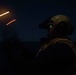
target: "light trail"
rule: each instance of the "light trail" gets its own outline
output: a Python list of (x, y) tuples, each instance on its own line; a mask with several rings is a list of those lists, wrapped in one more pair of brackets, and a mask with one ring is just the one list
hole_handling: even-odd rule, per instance
[(7, 26), (16, 21), (16, 19), (14, 19), (12, 20), (6, 24)]
[(0, 15), (0, 17), (1, 17), (10, 13), (9, 11), (6, 12)]

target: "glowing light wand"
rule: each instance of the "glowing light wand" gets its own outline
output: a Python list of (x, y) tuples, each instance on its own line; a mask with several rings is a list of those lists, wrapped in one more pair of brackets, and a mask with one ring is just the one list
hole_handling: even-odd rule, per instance
[(0, 15), (0, 17), (1, 17), (10, 13), (9, 11), (6, 12)]
[(16, 21), (16, 19), (14, 19), (12, 20), (5, 25), (7, 26)]

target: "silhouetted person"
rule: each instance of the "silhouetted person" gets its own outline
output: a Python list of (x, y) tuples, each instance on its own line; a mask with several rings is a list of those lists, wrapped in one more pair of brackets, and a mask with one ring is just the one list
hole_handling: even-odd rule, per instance
[[(11, 24), (7, 26), (6, 25), (5, 23), (0, 22), (0, 28), (2, 32), (2, 40), (3, 38), (2, 43), (2, 51), (5, 52), (6, 55), (4, 56), (8, 59), (6, 59), (8, 63), (7, 65), (5, 61), (5, 63), (7, 67), (6, 68), (7, 73), (6, 71), (5, 75), (6, 73), (9, 74), (9, 73), (14, 74), (11, 72), (15, 71), (13, 72), (16, 73), (18, 75), (25, 75), (26, 72), (29, 64), (30, 64), (30, 62), (33, 58), (35, 55), (36, 54), (31, 52), (33, 51), (31, 51), (27, 48), (28, 46), (27, 47), (23, 45), (23, 42), (21, 42), (16, 33), (15, 29), (15, 25), (13, 24)], [(9, 66), (12, 70), (10, 73)], [(4, 71), (3, 68), (2, 71)]]
[[(11, 25), (6, 26), (6, 24), (2, 22), (0, 22), (0, 28), (2, 32), (2, 44), (1, 42), (2, 46), (2, 49), (1, 50), (6, 54), (4, 55), (7, 59), (5, 60), (8, 62), (2, 62), (6, 64), (6, 65), (3, 70), (2, 68), (2, 71), (6, 74), (4, 75), (9, 75), (7, 74), (11, 75), (9, 74), (11, 73), (13, 75), (13, 73), (20, 75), (21, 75), (23, 71), (22, 67), (24, 66), (25, 62), (23, 53), (24, 51), (24, 46), (23, 48), (22, 44), (18, 38), (18, 37), (15, 30), (15, 25), (11, 24)], [(5, 68), (6, 66), (6, 70)]]
[[(47, 29), (48, 33), (48, 37), (46, 38), (40, 39), (42, 40), (41, 42), (41, 46), (37, 54), (36, 55), (35, 60), (34, 58), (29, 68), (31, 70), (28, 70), (28, 74), (33, 75), (45, 75), (43, 74), (48, 75), (72, 75), (73, 73), (73, 71), (69, 69), (73, 66), (74, 66), (75, 58), (76, 54), (76, 50), (73, 43), (69, 38), (68, 36), (72, 34), (73, 30), (74, 30), (69, 18), (66, 16), (62, 15), (59, 15), (55, 16), (53, 18), (49, 18), (45, 21), (40, 24), (39, 27), (43, 29)], [(74, 70), (76, 70), (75, 68)]]

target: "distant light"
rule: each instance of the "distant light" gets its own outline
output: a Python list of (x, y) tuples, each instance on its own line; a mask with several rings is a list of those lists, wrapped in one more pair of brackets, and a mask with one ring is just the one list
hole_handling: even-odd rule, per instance
[(0, 17), (4, 16), (5, 15), (11, 13), (8, 11), (0, 15)]
[(14, 19), (12, 20), (6, 24), (7, 26), (16, 21), (16, 19)]

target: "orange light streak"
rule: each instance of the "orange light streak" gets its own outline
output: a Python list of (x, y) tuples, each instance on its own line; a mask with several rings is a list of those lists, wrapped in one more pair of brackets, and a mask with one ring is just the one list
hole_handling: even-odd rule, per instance
[(12, 20), (6, 24), (7, 26), (16, 21), (16, 19), (14, 19)]
[(1, 17), (10, 13), (9, 11), (6, 12), (0, 15), (0, 17)]

